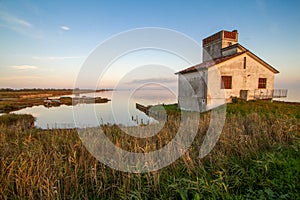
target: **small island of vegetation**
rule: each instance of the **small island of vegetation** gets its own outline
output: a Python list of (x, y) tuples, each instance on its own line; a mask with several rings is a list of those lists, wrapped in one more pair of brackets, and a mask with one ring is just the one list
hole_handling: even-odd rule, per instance
[[(111, 91), (111, 89), (100, 89), (96, 90), (86, 89), (52, 89), (54, 88), (48, 89), (20, 89), (18, 90), (14, 89), (6, 88), (4, 89), (0, 89), (0, 113), (10, 113), (8, 112), (19, 110), (23, 108), (41, 105), (50, 106), (59, 106), (63, 104), (66, 105), (72, 105), (80, 103), (105, 103), (110, 100), (106, 98), (97, 97), (93, 98), (87, 97), (75, 97), (73, 98), (66, 95), (90, 93), (96, 92)], [(54, 97), (59, 97), (57, 98), (51, 99)], [(58, 96), (65, 96), (61, 97)]]

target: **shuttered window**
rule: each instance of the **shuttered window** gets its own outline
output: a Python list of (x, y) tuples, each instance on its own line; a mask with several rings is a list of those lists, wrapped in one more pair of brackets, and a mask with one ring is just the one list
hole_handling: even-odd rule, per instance
[(221, 79), (221, 89), (232, 89), (232, 76), (222, 76)]
[(258, 89), (266, 89), (266, 87), (267, 79), (265, 78), (259, 78), (258, 85)]

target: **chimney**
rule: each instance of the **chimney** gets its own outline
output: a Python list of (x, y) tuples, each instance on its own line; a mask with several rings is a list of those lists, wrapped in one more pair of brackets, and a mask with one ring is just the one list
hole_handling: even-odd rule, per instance
[(237, 43), (238, 41), (238, 32), (237, 30), (229, 31), (223, 30), (221, 31), (216, 33), (204, 39), (203, 39), (202, 43), (203, 49), (203, 62), (217, 58), (221, 57), (222, 56), (221, 49), (226, 47)]

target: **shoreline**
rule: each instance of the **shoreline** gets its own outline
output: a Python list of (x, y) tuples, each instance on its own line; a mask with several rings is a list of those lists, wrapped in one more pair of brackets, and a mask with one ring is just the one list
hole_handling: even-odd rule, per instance
[[(241, 116), (247, 116), (247, 113), (255, 112), (264, 114), (265, 115), (269, 115), (270, 109), (272, 110), (272, 113), (276, 113), (280, 114), (281, 110), (284, 108), (292, 108), (298, 110), (300, 109), (300, 103), (296, 102), (267, 101), (263, 100), (251, 101), (246, 102), (241, 100), (234, 103), (229, 103), (226, 112), (227, 118), (233, 114), (240, 113)], [(88, 129), (99, 128), (98, 124), (97, 126), (77, 127), (58, 127), (50, 126), (47, 128), (43, 128), (38, 126), (34, 126), (34, 128), (44, 130), (67, 130), (84, 129)], [(165, 104), (162, 105), (167, 113), (171, 115), (180, 115), (181, 111), (177, 108), (177, 104)], [(140, 111), (158, 120), (160, 120), (159, 110), (155, 109), (150, 113), (147, 114), (149, 108), (157, 106), (155, 105), (145, 106), (146, 110), (141, 110), (137, 107)], [(122, 124), (114, 124), (109, 123), (105, 124), (100, 124), (106, 126), (106, 125), (113, 126), (122, 126)], [(0, 113), (0, 116), (7, 115), (15, 115), (14, 113)], [(70, 105), (74, 105), (72, 103), (72, 99), (68, 97), (70, 101)], [(151, 124), (139, 124), (137, 126), (149, 125)], [(202, 116), (210, 112), (207, 112), (201, 113)], [(66, 105), (68, 106), (67, 102), (60, 104), (62, 105)], [(297, 113), (294, 117), (298, 118), (300, 117)], [(123, 127), (132, 127), (126, 125)], [(109, 101), (108, 99), (104, 99), (105, 101)], [(61, 105), (56, 106), (58, 107)], [(16, 114), (21, 115), (23, 114)]]
[[(93, 92), (97, 92), (112, 91), (112, 89), (106, 89), (92, 90), (84, 89), (80, 90), (66, 89), (24, 89), (20, 90), (6, 89), (0, 89), (0, 113), (8, 113), (14, 111), (16, 111), (29, 107), (44, 105), (45, 103), (44, 101), (49, 98), (60, 96), (68, 95), (89, 93)], [(95, 102), (98, 103), (103, 103), (107, 102), (106, 100), (96, 99), (95, 97)], [(72, 105), (72, 101), (69, 100), (65, 103), (61, 103), (61, 104)]]

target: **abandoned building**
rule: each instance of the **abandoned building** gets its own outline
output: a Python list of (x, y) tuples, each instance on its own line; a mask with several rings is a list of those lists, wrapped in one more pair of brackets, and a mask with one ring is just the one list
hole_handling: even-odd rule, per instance
[(202, 63), (185, 69), (176, 73), (178, 76), (178, 103), (181, 109), (185, 110), (200, 111), (200, 112), (211, 109), (211, 108), (231, 101), (232, 97), (238, 97), (246, 100), (261, 99), (271, 99), (277, 97), (283, 97), (287, 95), (287, 90), (274, 90), (274, 75), (280, 72), (250, 51), (238, 43), (238, 30), (230, 31), (223, 30), (202, 40), (203, 51), (202, 58), (203, 62)]

